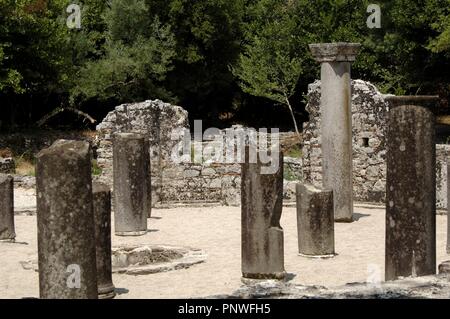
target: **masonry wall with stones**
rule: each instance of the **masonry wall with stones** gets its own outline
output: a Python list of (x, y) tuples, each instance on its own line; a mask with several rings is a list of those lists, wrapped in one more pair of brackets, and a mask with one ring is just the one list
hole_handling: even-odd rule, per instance
[[(157, 100), (133, 104), (120, 105), (107, 115), (105, 119), (97, 127), (98, 134), (96, 144), (97, 162), (102, 171), (101, 175), (94, 178), (112, 186), (112, 137), (115, 132), (138, 132), (145, 135), (149, 139), (150, 149), (152, 184), (152, 204), (158, 207), (181, 205), (206, 205), (210, 204), (231, 205), (240, 205), (241, 168), (239, 163), (228, 163), (209, 161), (204, 161), (184, 163), (174, 162), (171, 158), (172, 149), (179, 143), (180, 139), (172, 139), (172, 132), (181, 132), (185, 129), (189, 129), (187, 112), (179, 106), (174, 106)], [(285, 170), (289, 172), (289, 181), (285, 181), (285, 200), (295, 200), (295, 186), (293, 180), (300, 178), (302, 165), (301, 160), (286, 157)], [(229, 130), (244, 129), (240, 127), (235, 127), (217, 132), (223, 138)], [(289, 140), (292, 134), (288, 133), (279, 133), (280, 140)], [(211, 143), (203, 142), (202, 148)], [(211, 137), (214, 141), (218, 137)]]
[[(384, 203), (386, 178), (386, 155), (385, 142), (386, 124), (390, 106), (383, 95), (371, 83), (360, 80), (352, 80), (352, 111), (353, 143), (353, 190), (355, 200), (365, 202)], [(320, 121), (320, 80), (309, 85), (308, 94), (308, 102), (306, 109), (309, 114), (309, 121), (303, 124), (303, 176), (306, 181), (320, 187), (322, 183), (322, 167)], [(437, 145), (437, 209), (446, 209), (447, 205), (447, 164), (450, 149), (450, 145)]]

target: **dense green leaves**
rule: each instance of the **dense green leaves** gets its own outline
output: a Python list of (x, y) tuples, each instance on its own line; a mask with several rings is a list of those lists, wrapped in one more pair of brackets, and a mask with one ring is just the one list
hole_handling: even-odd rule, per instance
[[(158, 98), (180, 104), (187, 108), (193, 118), (216, 120), (223, 114), (238, 114), (268, 105), (292, 107), (297, 119), (301, 119), (304, 108), (302, 97), (308, 84), (319, 76), (319, 67), (309, 54), (308, 43), (342, 41), (360, 42), (363, 47), (353, 67), (353, 77), (373, 81), (384, 93), (405, 94), (439, 94), (448, 101), (450, 87), (450, 0), (383, 0), (378, 2), (382, 11), (382, 28), (370, 29), (366, 26), (368, 0), (136, 0), (0, 0), (0, 82), (1, 128), (15, 124), (30, 125), (55, 108), (67, 106), (78, 108), (91, 114), (104, 107), (109, 108), (119, 103)], [(68, 29), (66, 25), (67, 7), (71, 2), (81, 5), (81, 29)]]

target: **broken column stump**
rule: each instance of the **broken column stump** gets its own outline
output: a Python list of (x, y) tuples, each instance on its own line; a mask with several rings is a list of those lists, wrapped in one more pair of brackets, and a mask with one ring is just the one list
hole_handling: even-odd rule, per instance
[(14, 218), (14, 214), (13, 177), (9, 175), (4, 174), (0, 174), (0, 242), (14, 242), (16, 236), (15, 231)]
[(93, 204), (95, 223), (97, 272), (98, 290), (99, 299), (110, 299), (115, 297), (115, 288), (112, 281), (112, 263), (111, 256), (112, 252), (111, 245), (111, 193), (109, 187), (105, 184), (94, 182), (93, 185)]
[(404, 105), (390, 110), (387, 138), (386, 228), (386, 243), (385, 280), (394, 280), (400, 277), (432, 275), (436, 273), (436, 172), (435, 127), (435, 118), (432, 112), (422, 106)]
[(148, 144), (143, 135), (135, 133), (115, 133), (113, 140), (113, 169), (114, 191), (115, 229), (115, 234), (121, 236), (136, 236), (145, 235), (147, 231), (147, 218), (149, 214), (148, 209), (149, 202), (148, 197), (149, 191), (147, 191), (148, 182), (149, 152), (147, 148)]
[(283, 230), (280, 225), (280, 221), (282, 210), (283, 184), (283, 158), (281, 152), (275, 156), (280, 156), (279, 166), (274, 174), (262, 174), (261, 169), (263, 166), (259, 158), (253, 163), (249, 163), (249, 147), (246, 147), (245, 161), (242, 165), (241, 194), (242, 252), (242, 273), (244, 278), (255, 279), (282, 279), (285, 277), (284, 260), (284, 253)]
[(321, 190), (309, 184), (296, 184), (297, 211), (297, 218), (298, 240), (299, 255), (307, 257), (324, 258), (334, 257), (335, 253), (334, 228), (333, 190)]
[(91, 151), (88, 143), (79, 141), (58, 140), (50, 147), (41, 151), (37, 156), (36, 177), (37, 205), (39, 279), (40, 298), (47, 299), (97, 299), (98, 295), (97, 286), (95, 235), (92, 195), (91, 164)]

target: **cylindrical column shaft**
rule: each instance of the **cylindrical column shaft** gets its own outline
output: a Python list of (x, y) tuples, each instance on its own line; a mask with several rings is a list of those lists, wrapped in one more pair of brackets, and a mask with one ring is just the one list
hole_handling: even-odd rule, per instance
[(147, 230), (148, 202), (147, 194), (148, 176), (147, 170), (149, 165), (149, 153), (147, 148), (147, 144), (143, 135), (132, 133), (115, 133), (113, 141), (113, 168), (114, 190), (115, 230), (115, 235), (126, 236), (137, 236), (146, 234)]
[(96, 248), (97, 273), (98, 289), (99, 299), (109, 299), (115, 297), (115, 288), (112, 281), (111, 238), (111, 193), (109, 187), (104, 184), (95, 182), (93, 185), (93, 203), (95, 222)]
[(261, 169), (263, 166), (258, 157), (257, 163), (249, 163), (249, 149), (247, 146), (246, 151), (246, 159), (244, 164), (242, 164), (241, 194), (242, 252), (242, 272), (244, 278), (259, 279), (273, 278), (278, 279), (284, 278), (285, 274), (284, 263), (284, 254), (283, 231), (280, 225), (280, 221), (282, 210), (283, 182), (283, 158), (281, 152), (275, 156), (280, 156), (278, 169), (272, 174), (261, 174)]
[(9, 175), (4, 174), (0, 174), (0, 241), (10, 242), (14, 242), (16, 236), (15, 232), (14, 217), (14, 212), (13, 177)]
[(448, 163), (447, 166), (447, 241), (446, 250), (447, 254), (450, 254), (450, 163)]
[(93, 211), (91, 169), (91, 153), (89, 144), (85, 142), (58, 140), (50, 147), (41, 151), (37, 156), (36, 176), (37, 200), (38, 248), (40, 297), (46, 299), (94, 299), (98, 298), (97, 282), (94, 217)]
[(436, 273), (436, 162), (435, 133), (434, 129), (435, 118), (432, 112), (420, 106), (407, 105), (394, 108), (390, 111), (387, 138), (386, 230), (386, 261), (385, 274), (386, 280), (394, 280), (400, 277), (431, 275)]
[(342, 222), (353, 222), (353, 205), (352, 142), (352, 111), (351, 78), (350, 74), (351, 64), (355, 59), (360, 47), (359, 43), (321, 43), (319, 44), (311, 44), (310, 48), (315, 60), (321, 63), (321, 104), (320, 108), (321, 118), (322, 167), (323, 181), (323, 187), (333, 191), (335, 221)]
[(334, 212), (336, 221), (349, 222), (353, 221), (353, 198), (352, 165), (352, 126), (351, 93), (350, 62), (324, 62), (321, 66), (321, 119), (323, 178), (323, 187), (334, 190)]
[(297, 194), (297, 222), (299, 255), (307, 257), (320, 257), (324, 258), (334, 256), (335, 252), (334, 231), (333, 193), (331, 190), (322, 190), (308, 184), (297, 184), (296, 188)]

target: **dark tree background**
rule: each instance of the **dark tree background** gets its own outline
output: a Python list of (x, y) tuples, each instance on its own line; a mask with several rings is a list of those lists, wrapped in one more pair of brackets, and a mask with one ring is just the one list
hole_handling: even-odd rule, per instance
[[(294, 130), (291, 113), (299, 124), (305, 119), (304, 104), (307, 85), (319, 76), (319, 66), (308, 53), (308, 44), (313, 42), (350, 41), (362, 43), (363, 48), (353, 68), (353, 77), (371, 81), (385, 93), (402, 94), (439, 94), (442, 98), (442, 112), (447, 112), (450, 87), (450, 0), (395, 0), (379, 1), (382, 13), (382, 28), (370, 30), (366, 25), (368, 5), (374, 1), (345, 0), (109, 0), (70, 1), (66, 0), (0, 0), (0, 130), (39, 126), (82, 128), (93, 128), (92, 117), (98, 121), (117, 104), (157, 98), (183, 106), (190, 112), (191, 120), (202, 119), (209, 125), (224, 127), (234, 123)], [(66, 7), (73, 2), (81, 6), (81, 29), (68, 29)]]

